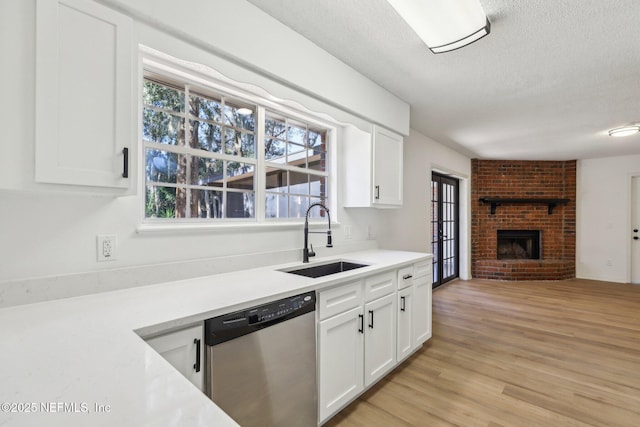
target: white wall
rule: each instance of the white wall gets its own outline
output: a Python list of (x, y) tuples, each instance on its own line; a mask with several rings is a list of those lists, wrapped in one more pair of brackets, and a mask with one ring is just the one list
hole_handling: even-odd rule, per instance
[(577, 268), (577, 278), (622, 282), (630, 281), (631, 208), (631, 176), (640, 176), (640, 155), (581, 160), (577, 164)]
[(410, 135), (404, 139), (404, 162), (403, 207), (399, 209), (391, 209), (380, 213), (382, 220), (386, 226), (382, 228), (378, 236), (379, 245), (384, 248), (425, 252), (431, 252), (431, 231), (430, 192), (431, 174), (433, 170), (447, 174), (460, 179), (460, 278), (470, 279), (470, 223), (469, 208), (471, 165), (470, 158), (455, 151), (435, 141), (412, 129)]
[[(34, 182), (35, 0), (0, 2), (0, 48), (3, 53), (0, 82), (3, 100), (0, 104), (0, 128), (4, 129), (1, 142), (4, 167), (0, 173), (0, 307), (164, 281), (300, 259), (303, 239), (302, 224), (274, 227), (250, 227), (138, 233), (139, 214), (144, 194), (140, 187), (132, 195), (118, 196)], [(408, 130), (408, 105), (244, 1), (190, 0), (190, 7), (183, 2), (138, 1), (132, 13), (137, 14), (146, 6), (157, 14), (135, 25), (136, 41), (186, 60), (203, 62), (234, 79), (260, 85), (280, 98), (293, 99), (311, 109), (363, 127), (364, 120), (383, 123), (397, 131)], [(376, 242), (367, 238), (367, 229), (381, 229), (379, 213), (376, 209), (338, 210), (331, 216), (351, 228), (351, 238), (345, 239), (340, 226), (334, 228), (334, 249), (322, 248), (321, 236), (311, 236), (319, 256), (375, 246)], [(96, 259), (96, 235), (117, 234), (117, 260), (99, 263)], [(295, 59), (291, 64), (263, 53), (268, 46), (275, 46)], [(190, 28), (200, 20), (191, 33), (165, 32), (163, 21), (171, 21), (171, 31)], [(237, 32), (248, 21), (254, 29), (241, 36)], [(127, 6), (127, 2), (104, 0), (106, 4)], [(183, 13), (188, 7), (208, 13)], [(215, 14), (218, 26), (208, 25)]]

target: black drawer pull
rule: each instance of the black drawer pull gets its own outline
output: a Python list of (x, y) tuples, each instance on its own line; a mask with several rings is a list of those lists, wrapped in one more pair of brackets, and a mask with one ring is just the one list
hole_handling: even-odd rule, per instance
[(122, 177), (124, 178), (128, 178), (129, 174), (129, 149), (126, 147), (122, 149), (123, 157), (123, 170)]
[(414, 276), (411, 274), (407, 274), (403, 276), (403, 280), (407, 280), (412, 278)]
[(201, 351), (201, 340), (196, 338), (195, 340), (194, 338), (194, 343), (196, 346), (196, 361), (193, 367), (195, 371), (196, 372), (200, 372), (201, 368), (201, 359), (200, 355)]

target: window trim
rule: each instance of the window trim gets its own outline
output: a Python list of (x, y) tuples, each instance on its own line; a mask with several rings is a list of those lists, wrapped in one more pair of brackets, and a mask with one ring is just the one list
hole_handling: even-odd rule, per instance
[[(337, 164), (337, 142), (339, 122), (331, 118), (325, 113), (313, 112), (294, 102), (275, 98), (259, 87), (235, 82), (207, 66), (182, 61), (163, 54), (161, 58), (151, 49), (140, 45), (139, 78), (138, 98), (139, 102), (139, 137), (138, 146), (140, 158), (140, 183), (143, 201), (139, 203), (140, 209), (138, 232), (183, 230), (192, 229), (222, 228), (237, 229), (269, 228), (280, 229), (304, 223), (304, 218), (266, 218), (266, 168), (276, 166), (282, 169), (326, 177), (328, 182), (326, 193), (329, 209), (332, 213), (332, 223), (339, 224), (336, 212), (338, 205), (337, 183), (339, 178)], [(145, 170), (143, 166), (147, 141), (142, 139), (142, 113), (144, 109), (142, 90), (147, 73), (152, 81), (157, 79), (162, 85), (173, 86), (184, 91), (182, 84), (196, 87), (194, 93), (206, 96), (207, 89), (219, 96), (223, 96), (255, 106), (256, 128), (253, 133), (256, 145), (256, 158), (241, 158), (221, 153), (215, 157), (255, 164), (254, 218), (225, 218), (221, 220), (202, 218), (176, 218), (172, 219), (146, 218), (144, 201), (146, 182)], [(305, 124), (309, 128), (315, 127), (326, 130), (327, 164), (327, 172), (321, 172), (311, 169), (266, 162), (264, 154), (264, 123), (267, 113)], [(188, 152), (188, 147), (169, 145), (172, 152)], [(187, 121), (190, 114), (186, 110), (183, 114)], [(322, 222), (325, 220), (312, 218), (311, 222)]]

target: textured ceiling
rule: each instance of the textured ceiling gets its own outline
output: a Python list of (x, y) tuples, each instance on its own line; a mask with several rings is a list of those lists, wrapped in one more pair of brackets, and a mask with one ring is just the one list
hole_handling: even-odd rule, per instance
[(607, 129), (640, 120), (640, 0), (480, 0), (492, 26), (490, 35), (473, 44), (453, 52), (433, 55), (385, 0), (247, 0), (410, 104), (411, 108), (411, 127), (441, 143), (448, 145), (473, 157), (499, 159), (578, 159), (640, 153), (640, 135), (623, 138), (608, 138)]

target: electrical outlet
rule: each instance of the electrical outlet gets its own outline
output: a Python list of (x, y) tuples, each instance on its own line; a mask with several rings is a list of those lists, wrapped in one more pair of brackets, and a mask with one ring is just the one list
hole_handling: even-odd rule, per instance
[(97, 235), (97, 260), (101, 261), (116, 260), (116, 235)]
[(347, 240), (351, 239), (351, 225), (344, 225), (344, 236), (345, 240)]
[(375, 239), (375, 235), (373, 227), (371, 224), (367, 225), (367, 239), (369, 240), (373, 240)]

